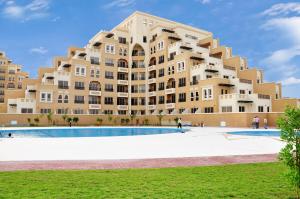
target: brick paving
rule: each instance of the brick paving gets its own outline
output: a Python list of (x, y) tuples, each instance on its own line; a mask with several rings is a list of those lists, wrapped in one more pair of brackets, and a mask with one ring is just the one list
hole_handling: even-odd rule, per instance
[(247, 155), (225, 156), (198, 157), (182, 158), (169, 158), (147, 159), (125, 160), (74, 160), (45, 161), (4, 161), (0, 162), (0, 171), (6, 171), (29, 170), (82, 170), (105, 169), (116, 169), (139, 168), (156, 168), (179, 167), (204, 166), (220, 165), (233, 164), (254, 163), (265, 162), (273, 162), (277, 161), (277, 154), (264, 154), (262, 155)]

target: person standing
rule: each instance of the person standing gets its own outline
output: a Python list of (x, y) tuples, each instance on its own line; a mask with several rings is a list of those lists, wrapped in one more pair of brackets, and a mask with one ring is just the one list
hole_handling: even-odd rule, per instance
[(267, 129), (268, 127), (268, 122), (266, 118), (264, 118), (264, 129)]
[(182, 129), (182, 122), (180, 117), (177, 122), (178, 124), (178, 126), (177, 127)]
[(255, 129), (256, 127), (256, 117), (253, 117), (252, 122), (252, 128)]

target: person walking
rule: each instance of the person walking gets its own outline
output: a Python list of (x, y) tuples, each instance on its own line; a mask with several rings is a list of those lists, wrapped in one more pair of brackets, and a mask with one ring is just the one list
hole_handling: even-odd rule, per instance
[(259, 117), (256, 116), (255, 122), (256, 126), (256, 129), (259, 129), (259, 124), (260, 120)]
[(264, 118), (263, 122), (264, 120), (264, 129), (268, 129), (268, 122), (266, 118)]
[(178, 126), (177, 127), (182, 129), (182, 122), (180, 117), (177, 122), (178, 124)]

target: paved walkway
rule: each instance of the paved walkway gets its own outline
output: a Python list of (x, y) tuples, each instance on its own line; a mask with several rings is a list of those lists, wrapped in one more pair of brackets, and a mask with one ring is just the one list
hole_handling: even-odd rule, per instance
[(0, 162), (0, 171), (32, 170), (72, 170), (113, 169), (140, 168), (155, 168), (178, 167), (203, 166), (219, 165), (230, 164), (253, 163), (266, 162), (273, 162), (277, 161), (277, 154), (263, 154), (261, 155), (246, 155), (224, 156), (197, 157), (177, 158), (162, 158), (148, 159), (126, 160), (71, 160), (67, 161), (63, 160), (59, 161), (6, 161)]

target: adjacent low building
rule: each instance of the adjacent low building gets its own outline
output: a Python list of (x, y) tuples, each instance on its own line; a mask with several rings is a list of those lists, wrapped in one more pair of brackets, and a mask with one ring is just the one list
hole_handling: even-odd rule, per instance
[(101, 31), (92, 38), (84, 48), (72, 47), (68, 49), (67, 56), (54, 58), (53, 66), (39, 69), (37, 79), (29, 79), (27, 73), (21, 72), (20, 66), (12, 64), (10, 60), (1, 52), (0, 57), (0, 109), (1, 113), (20, 114), (29, 113), (45, 114), (50, 113), (59, 114), (98, 115), (102, 114), (123, 115), (149, 115), (166, 114), (164, 115), (215, 113), (221, 114), (230, 113), (282, 112), (287, 105), (300, 106), (299, 99), (282, 99), (281, 83), (265, 83), (263, 79), (263, 72), (258, 69), (249, 67), (245, 58), (233, 55), (230, 47), (220, 45), (219, 40), (214, 38), (211, 32), (140, 12), (135, 12), (130, 16), (110, 31)]

